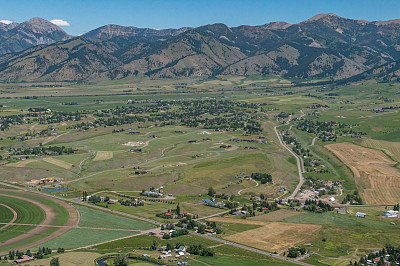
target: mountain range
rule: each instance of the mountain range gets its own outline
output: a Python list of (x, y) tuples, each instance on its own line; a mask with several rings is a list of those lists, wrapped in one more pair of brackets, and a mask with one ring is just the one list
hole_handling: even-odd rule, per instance
[(318, 78), (337, 80), (354, 80), (372, 77), (387, 81), (400, 79), (400, 20), (380, 21), (372, 21), (347, 19), (330, 13), (317, 15), (305, 21), (295, 24), (289, 24), (285, 22), (274, 22), (258, 26), (249, 26), (229, 27), (223, 24), (213, 24), (192, 28), (166, 29), (162, 30), (111, 25), (100, 27), (80, 36), (70, 36), (57, 26), (40, 18), (34, 18), (24, 23), (0, 24), (0, 81), (68, 81), (87, 80), (99, 78), (118, 79), (130, 76), (143, 75), (161, 78), (190, 77), (207, 77), (219, 75), (278, 75), (295, 80)]

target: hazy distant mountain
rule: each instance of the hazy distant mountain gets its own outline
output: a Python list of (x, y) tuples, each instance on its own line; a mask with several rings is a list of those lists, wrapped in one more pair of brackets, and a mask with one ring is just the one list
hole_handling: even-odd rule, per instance
[(8, 24), (0, 23), (0, 55), (17, 52), (24, 50), (33, 46), (44, 44), (48, 45), (56, 42), (65, 40), (70, 38), (70, 36), (64, 32), (61, 28), (54, 24), (50, 22), (40, 18), (33, 18), (28, 21), (21, 23), (14, 23)]
[[(229, 27), (223, 24), (212, 24), (199, 27), (161, 30), (109, 25), (93, 30), (77, 38), (66, 40), (70, 37), (56, 27), (47, 27), (48, 22), (35, 18), (43, 24), (41, 33), (47, 32), (49, 36), (59, 36), (63, 41), (48, 45), (42, 45), (30, 48), (20, 53), (3, 55), (0, 59), (0, 80), (12, 81), (17, 80), (83, 80), (101, 77), (112, 79), (141, 74), (158, 77), (209, 76), (221, 74), (232, 75), (244, 75), (275, 74), (291, 78), (304, 79), (316, 77), (329, 77), (337, 80), (356, 76), (400, 60), (400, 20), (370, 22), (363, 20), (346, 19), (333, 14), (320, 14), (298, 24), (290, 24), (283, 22), (275, 22), (259, 26), (249, 26)], [(22, 24), (0, 25), (0, 38), (4, 38), (3, 31), (9, 32)], [(3, 46), (0, 42), (0, 49), (6, 50)]]
[(159, 38), (175, 36), (179, 34), (184, 32), (191, 28), (169, 29), (161, 29), (163, 30), (156, 29), (144, 28), (128, 27), (110, 24), (93, 30), (87, 33), (82, 35), (82, 37), (91, 38), (95, 38), (100, 39), (107, 40), (111, 39), (115, 37), (123, 37), (130, 38), (134, 37), (141, 38), (141, 37), (148, 38), (154, 37)]

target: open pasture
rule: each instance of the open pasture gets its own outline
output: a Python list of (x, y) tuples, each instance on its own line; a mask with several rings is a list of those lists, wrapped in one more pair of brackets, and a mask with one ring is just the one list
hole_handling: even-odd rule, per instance
[(347, 143), (328, 144), (325, 147), (331, 151), (351, 169), (354, 175), (355, 182), (365, 203), (374, 205), (381, 204), (393, 204), (398, 201), (400, 193), (400, 171), (392, 166), (396, 164), (386, 156), (383, 152), (376, 150), (366, 148), (352, 144)]

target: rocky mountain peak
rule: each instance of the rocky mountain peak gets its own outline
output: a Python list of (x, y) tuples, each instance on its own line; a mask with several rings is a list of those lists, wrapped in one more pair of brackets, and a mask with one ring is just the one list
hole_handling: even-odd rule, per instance
[(20, 24), (23, 27), (27, 27), (29, 28), (36, 33), (42, 33), (58, 31), (60, 32), (64, 32), (60, 27), (44, 19), (37, 17), (33, 17), (35, 18), (32, 18), (28, 21), (24, 22)]
[(325, 13), (327, 14), (322, 13), (320, 14), (318, 14), (303, 22), (309, 22), (323, 19), (330, 18), (343, 18), (333, 13)]

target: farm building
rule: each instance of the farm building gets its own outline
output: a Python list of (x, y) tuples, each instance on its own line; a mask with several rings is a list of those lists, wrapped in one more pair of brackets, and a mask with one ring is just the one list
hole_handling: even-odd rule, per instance
[(166, 259), (172, 257), (172, 254), (166, 254), (164, 255), (160, 255), (159, 258), (162, 259)]
[(107, 203), (110, 204), (116, 204), (118, 201), (119, 200), (113, 199), (109, 199)]
[(346, 213), (345, 209), (340, 209), (340, 207), (337, 211), (338, 215), (339, 214), (345, 215)]
[(384, 212), (383, 216), (389, 218), (394, 218), (398, 216), (398, 211), (390, 210), (385, 212)]
[(25, 263), (29, 261), (35, 260), (34, 259), (34, 258), (27, 255), (22, 255), (21, 259), (18, 259), (14, 261), (16, 264)]
[(332, 198), (328, 198), (330, 199), (328, 200), (332, 202), (336, 200), (335, 199), (334, 197), (330, 197)]
[(356, 213), (356, 217), (360, 217), (364, 218), (368, 215), (366, 213), (358, 212)]

